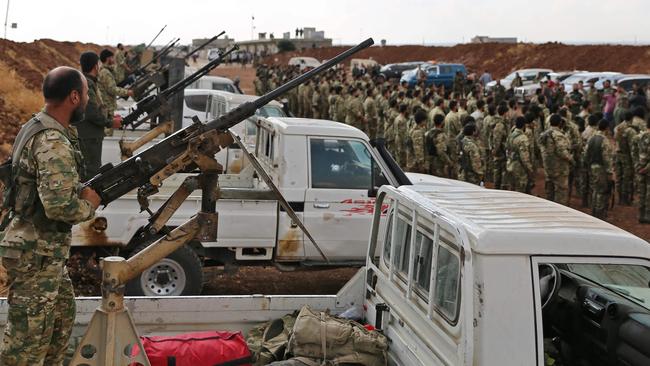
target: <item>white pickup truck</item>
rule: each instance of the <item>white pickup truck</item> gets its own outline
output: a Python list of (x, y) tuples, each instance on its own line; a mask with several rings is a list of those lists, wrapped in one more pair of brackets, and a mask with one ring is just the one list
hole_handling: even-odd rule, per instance
[[(126, 303), (142, 336), (204, 330), (248, 330), (256, 325), (309, 305), (314, 309), (339, 314), (353, 306), (362, 308), (365, 320), (384, 332), (389, 340), (389, 365), (417, 366), (432, 365), (502, 365), (507, 366), (560, 364), (565, 365), (611, 365), (646, 366), (650, 363), (650, 247), (646, 241), (604, 222), (572, 209), (535, 197), (515, 192), (491, 190), (430, 176), (418, 185), (381, 188), (377, 196), (366, 265), (334, 296), (269, 296), (261, 295), (148, 298), (127, 298)], [(76, 341), (83, 331), (100, 300), (96, 298), (78, 298), (77, 303)], [(0, 302), (0, 324), (6, 320), (6, 300)]]
[[(347, 125), (324, 120), (264, 117), (257, 116), (253, 129), (244, 129), (244, 139), (282, 194), (307, 228), (332, 265), (360, 265), (364, 264), (374, 204), (374, 188), (386, 184), (397, 186), (410, 182), (381, 146), (372, 146), (363, 132)], [(224, 158), (226, 171), (237, 173), (219, 175), (220, 197), (216, 206), (219, 213), (218, 240), (214, 242), (193, 242), (173, 253), (127, 286), (127, 293), (135, 295), (198, 295), (202, 287), (202, 269), (204, 261), (229, 265), (240, 263), (248, 264), (273, 262), (285, 269), (297, 264), (320, 265), (325, 264), (318, 252), (278, 203), (276, 198), (250, 165), (246, 165), (240, 149), (231, 151), (238, 159)], [(141, 250), (155, 238), (142, 229), (148, 224), (148, 214), (141, 212), (135, 191), (97, 211), (96, 218), (73, 228), (73, 250), (96, 250), (100, 256), (117, 253), (127, 257)], [(167, 224), (171, 228), (181, 225), (200, 210), (201, 191), (195, 191), (183, 204)], [(187, 174), (178, 174), (166, 180), (159, 193), (151, 197), (151, 208), (154, 212), (182, 183)], [(113, 162), (120, 161), (116, 135), (105, 142), (104, 159)], [(232, 154), (230, 150), (218, 154)]]

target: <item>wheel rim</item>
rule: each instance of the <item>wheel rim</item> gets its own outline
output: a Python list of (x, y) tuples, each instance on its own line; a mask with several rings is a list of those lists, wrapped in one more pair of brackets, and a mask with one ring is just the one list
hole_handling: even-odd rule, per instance
[(140, 279), (140, 285), (143, 290), (145, 296), (168, 296), (181, 295), (187, 283), (185, 272), (179, 263), (169, 258), (165, 258), (141, 274)]

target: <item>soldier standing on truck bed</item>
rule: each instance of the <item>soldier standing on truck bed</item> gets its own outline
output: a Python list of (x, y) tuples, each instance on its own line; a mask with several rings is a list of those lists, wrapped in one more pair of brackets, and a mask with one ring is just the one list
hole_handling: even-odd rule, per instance
[(0, 353), (0, 364), (7, 366), (20, 365), (62, 365), (76, 314), (73, 287), (64, 264), (69, 254), (72, 225), (91, 219), (100, 202), (99, 196), (90, 188), (79, 189), (82, 164), (74, 129), (69, 123), (80, 119), (88, 101), (88, 86), (81, 72), (68, 67), (60, 67), (48, 72), (42, 87), (45, 103), (45, 108), (22, 127), (15, 141), (10, 175), (5, 185), (3, 208), (9, 210), (0, 227), (0, 255), (7, 273), (9, 310)]
[(589, 169), (589, 174), (590, 180), (589, 184), (592, 194), (592, 215), (603, 220), (607, 218), (607, 214), (609, 203), (609, 198), (612, 193), (612, 189), (614, 184), (613, 175), (614, 150), (612, 145), (607, 136), (609, 128), (609, 122), (603, 118), (598, 125), (598, 131), (587, 141), (587, 145), (584, 151), (583, 161), (586, 169)]

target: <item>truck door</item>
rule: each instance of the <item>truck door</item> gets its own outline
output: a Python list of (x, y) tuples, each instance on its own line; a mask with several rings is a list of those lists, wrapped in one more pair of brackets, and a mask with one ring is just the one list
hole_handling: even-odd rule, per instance
[[(305, 195), (304, 216), (304, 223), (323, 251), (332, 260), (354, 260), (361, 261), (365, 260), (369, 233), (374, 206), (374, 198), (368, 198), (368, 191), (372, 183), (371, 170), (376, 172), (374, 179), (374, 186), (386, 184), (386, 180), (374, 160), (370, 148), (365, 141), (347, 138), (311, 137), (308, 139), (309, 165), (309, 180)], [(320, 260), (318, 253), (312, 246), (305, 245), (306, 259)]]

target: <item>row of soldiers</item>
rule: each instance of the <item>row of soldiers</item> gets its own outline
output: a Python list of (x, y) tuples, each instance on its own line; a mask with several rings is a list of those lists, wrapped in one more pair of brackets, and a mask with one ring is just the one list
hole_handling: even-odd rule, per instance
[[(544, 168), (546, 198), (567, 205), (574, 191), (580, 194), (583, 206), (591, 206), (594, 216), (605, 219), (613, 191), (618, 190), (620, 204), (631, 205), (635, 190), (639, 195), (640, 222), (650, 222), (648, 162), (650, 144), (645, 119), (645, 107), (625, 108), (612, 138), (610, 118), (600, 105), (594, 109), (588, 94), (580, 98), (574, 93), (564, 94), (563, 99), (549, 93), (553, 100), (549, 102), (544, 93), (539, 93), (530, 101), (519, 103), (498, 86), (485, 96), (480, 84), (459, 78), (448, 90), (443, 86), (425, 86), (423, 82), (413, 87), (388, 82), (365, 75), (349, 75), (343, 68), (329, 72), (287, 95), (288, 108), (294, 116), (327, 119), (346, 123), (364, 131), (371, 138), (383, 138), (398, 163), (408, 171), (458, 179), (481, 185), (489, 181), (496, 189), (510, 189), (530, 194), (534, 186), (537, 169)], [(263, 93), (300, 72), (296, 67), (264, 66), (259, 68), (255, 85), (257, 93)]]

